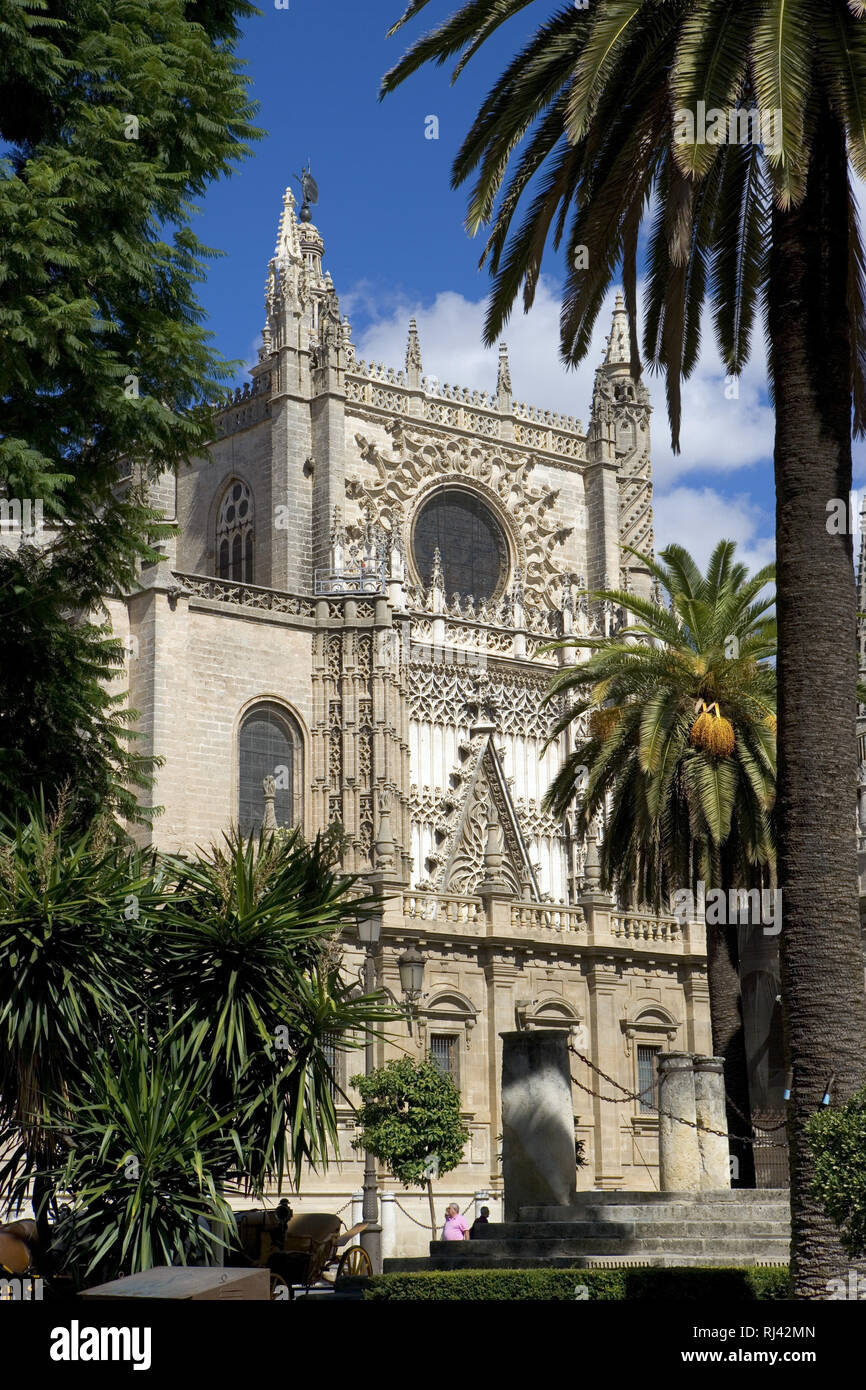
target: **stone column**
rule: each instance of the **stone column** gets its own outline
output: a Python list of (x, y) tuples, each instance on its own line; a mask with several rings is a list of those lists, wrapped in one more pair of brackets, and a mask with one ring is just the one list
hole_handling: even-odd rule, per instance
[(570, 1073), (566, 1033), (551, 1029), (503, 1033), (502, 1084), (503, 1169), (505, 1188), (505, 1221), (515, 1221), (522, 1206), (566, 1206), (574, 1199), (576, 1169)]
[(692, 1055), (687, 1053), (669, 1053), (659, 1055), (658, 1062), (659, 1079), (659, 1185), (662, 1192), (697, 1192), (701, 1186), (701, 1173), (696, 1116), (695, 1083)]
[(380, 1197), (381, 1251), (383, 1260), (395, 1256), (396, 1252), (396, 1215), (395, 1192), (381, 1192)]
[(717, 1057), (694, 1056), (695, 1107), (697, 1123), (705, 1128), (697, 1130), (700, 1162), (700, 1185), (702, 1190), (730, 1189), (730, 1168), (724, 1081), (724, 1060)]

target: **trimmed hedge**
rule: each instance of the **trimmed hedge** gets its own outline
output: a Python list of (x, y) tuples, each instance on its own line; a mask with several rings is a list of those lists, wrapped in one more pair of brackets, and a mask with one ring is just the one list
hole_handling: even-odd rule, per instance
[[(385, 1274), (368, 1279), (364, 1300), (421, 1301), (573, 1301), (577, 1298), (592, 1301), (656, 1300), (661, 1301), (760, 1301), (785, 1300), (792, 1297), (787, 1266), (718, 1268), (706, 1267), (680, 1268), (556, 1269), (438, 1271)], [(582, 1285), (587, 1292), (578, 1291)]]

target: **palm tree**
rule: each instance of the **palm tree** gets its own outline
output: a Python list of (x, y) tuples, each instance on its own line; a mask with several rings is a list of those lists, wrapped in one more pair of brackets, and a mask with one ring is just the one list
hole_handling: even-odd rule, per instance
[[(607, 812), (601, 851), (602, 885), (637, 903), (668, 908), (672, 894), (687, 891), (696, 902), (701, 881), (708, 890), (765, 887), (776, 872), (772, 813), (775, 791), (775, 620), (771, 617), (773, 566), (767, 566), (748, 578), (745, 565), (734, 563), (735, 543), (723, 540), (715, 549), (704, 577), (688, 552), (674, 544), (662, 552), (659, 563), (642, 556), (656, 582), (669, 595), (669, 606), (619, 590), (598, 592), (592, 598), (616, 604), (633, 620), (610, 637), (567, 638), (563, 643), (592, 649), (588, 659), (564, 670), (553, 682), (547, 699), (568, 699), (550, 738), (578, 725), (583, 730), (547, 794), (549, 809), (562, 816), (577, 800), (576, 829), (586, 835), (599, 812)], [(724, 1058), (731, 1134), (748, 1137), (750, 1110), (739, 973), (737, 921), (706, 923), (713, 1053)], [(753, 1150), (733, 1139), (740, 1184), (754, 1185)]]
[[(861, 433), (866, 417), (866, 326), (863, 249), (847, 164), (866, 171), (866, 38), (862, 0), (596, 0), (588, 9), (565, 8), (543, 24), (490, 90), (454, 162), (455, 186), (478, 171), (469, 206), (469, 231), (493, 221), (484, 254), (495, 278), (486, 326), (488, 344), (496, 339), (522, 286), (525, 308), (531, 305), (548, 239), (568, 250), (560, 343), (566, 362), (581, 360), (607, 289), (620, 264), (631, 329), (633, 370), (638, 370), (637, 257), (640, 228), (652, 205), (643, 340), (650, 364), (664, 370), (674, 447), (678, 447), (681, 383), (698, 361), (703, 303), (711, 304), (717, 340), (728, 372), (738, 374), (747, 358), (755, 319), (763, 311), (776, 416), (779, 727), (779, 876), (786, 902), (781, 948), (786, 1047), (794, 1075), (789, 1127), (792, 1170), (792, 1262), (797, 1296), (820, 1297), (846, 1264), (837, 1234), (811, 1195), (812, 1171), (805, 1126), (833, 1072), (836, 1100), (845, 1101), (866, 1081), (866, 1021), (855, 843), (851, 825), (839, 807), (855, 806), (855, 597), (850, 534), (830, 535), (825, 524), (829, 499), (848, 499), (851, 482), (851, 426)], [(383, 81), (383, 95), (428, 61), (441, 64), (459, 53), (456, 74), (507, 20), (527, 9), (527, 0), (473, 0), (413, 46)], [(701, 144), (698, 115), (719, 109), (736, 136)], [(391, 33), (425, 9), (429, 0), (413, 0)], [(533, 196), (521, 227), (510, 230), (524, 193)], [(773, 119), (772, 141), (756, 127)]]
[(195, 1042), (212, 1067), (211, 1102), (220, 1113), (234, 1108), (245, 1177), (255, 1191), (290, 1172), (297, 1182), (304, 1162), (324, 1167), (337, 1150), (336, 1079), (331, 1061), (334, 1042), (347, 1049), (362, 1045), (366, 1031), (398, 1016), (376, 996), (364, 995), (344, 971), (338, 939), (342, 926), (372, 908), (373, 900), (359, 896), (353, 879), (334, 872), (332, 851), (321, 836), (308, 846), (297, 831), (245, 839), (235, 831), (196, 859), (165, 858), (167, 896), (151, 927), (151, 957), (156, 973), (155, 1002), (163, 1014), (161, 1026)]
[(72, 1079), (88, 1067), (94, 1049), (124, 1018), (135, 1001), (144, 942), (140, 920), (153, 901), (152, 877), (145, 857), (115, 844), (109, 827), (101, 820), (82, 832), (69, 829), (70, 801), (61, 796), (59, 808), (49, 817), (43, 805), (33, 806), (25, 821), (0, 824), (0, 1155), (0, 1192), (15, 1205), (26, 1198), (31, 1183), (41, 1239), (47, 1247), (50, 1172), (57, 1159), (57, 1108)]

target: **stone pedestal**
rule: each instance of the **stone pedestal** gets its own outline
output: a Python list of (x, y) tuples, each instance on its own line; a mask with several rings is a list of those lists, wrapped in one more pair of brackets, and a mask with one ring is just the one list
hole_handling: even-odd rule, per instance
[(502, 1119), (503, 1133), (504, 1221), (517, 1221), (520, 1206), (567, 1206), (574, 1198), (576, 1174), (574, 1128), (567, 1036), (562, 1030), (502, 1032)]
[(695, 1079), (692, 1054), (687, 1053), (663, 1053), (658, 1056), (659, 1090), (659, 1186), (661, 1191), (676, 1192), (698, 1192), (701, 1187), (701, 1169), (696, 1114)]
[(724, 1063), (722, 1058), (695, 1056), (694, 1064), (695, 1111), (698, 1124), (704, 1127), (698, 1131), (701, 1190), (717, 1190), (730, 1188), (730, 1168), (724, 1081)]
[(380, 1199), (382, 1259), (392, 1258), (397, 1254), (396, 1241), (396, 1217), (395, 1192), (382, 1192)]

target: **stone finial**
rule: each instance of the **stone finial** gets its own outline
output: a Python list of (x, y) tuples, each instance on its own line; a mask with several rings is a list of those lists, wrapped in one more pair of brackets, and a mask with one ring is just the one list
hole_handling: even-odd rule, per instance
[(611, 332), (607, 340), (607, 346), (604, 361), (606, 365), (630, 364), (631, 358), (629, 324), (622, 293), (618, 291), (616, 297), (612, 323)]
[(264, 813), (262, 825), (262, 830), (266, 832), (273, 832), (278, 828), (275, 813), (275, 802), (276, 784), (275, 777), (269, 774), (263, 779), (264, 805)]
[(407, 376), (407, 382), (410, 387), (419, 387), (421, 383), (422, 363), (420, 343), (416, 321), (414, 317), (410, 319), (405, 365)]
[(295, 199), (290, 186), (285, 192), (283, 199), (283, 205), (279, 222), (277, 239), (275, 251), (275, 257), (278, 263), (290, 261), (300, 264), (302, 260), (298, 232), (298, 224), (295, 215)]
[(584, 871), (586, 886), (590, 893), (599, 891), (601, 884), (601, 876), (600, 859), (595, 821), (593, 821), (587, 836), (586, 853)]
[(506, 405), (503, 398), (507, 397), (510, 405), (512, 385), (507, 346), (503, 341), (499, 345), (499, 356), (497, 382), (497, 395), (499, 399), (500, 408)]

